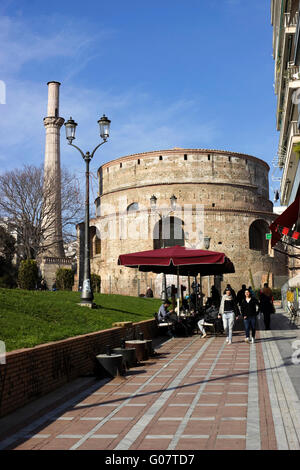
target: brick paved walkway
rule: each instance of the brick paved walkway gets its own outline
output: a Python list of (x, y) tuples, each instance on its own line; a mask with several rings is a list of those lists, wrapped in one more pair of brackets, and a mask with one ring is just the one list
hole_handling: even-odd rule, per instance
[(299, 398), (288, 374), (276, 344), (276, 332), (260, 330), (255, 344), (245, 344), (243, 332), (235, 332), (231, 346), (226, 344), (223, 337), (208, 337), (202, 340), (197, 336), (169, 340), (156, 349), (160, 355), (131, 370), (126, 377), (100, 381), (90, 380), (85, 390), (74, 392), (74, 396), (50, 407), (38, 416), (15, 429), (13, 433), (1, 437), (0, 449), (48, 450), (53, 449), (158, 450), (251, 449), (255, 450), (300, 449), (300, 415)]

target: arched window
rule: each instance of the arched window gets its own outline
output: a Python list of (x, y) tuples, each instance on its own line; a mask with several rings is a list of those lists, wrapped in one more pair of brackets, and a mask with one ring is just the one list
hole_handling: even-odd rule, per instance
[(97, 230), (95, 226), (90, 226), (90, 256), (91, 258), (101, 253), (101, 240), (98, 236), (97, 234)]
[(259, 219), (260, 220), (255, 220), (251, 225), (249, 229), (249, 249), (254, 250), (261, 251), (263, 255), (268, 253), (268, 242), (266, 239), (266, 233), (269, 233), (269, 226), (266, 221)]
[(184, 222), (180, 219), (176, 217), (170, 216), (172, 217), (167, 217), (161, 220), (155, 224), (153, 234), (153, 248), (158, 249), (164, 247), (168, 247), (177, 245), (184, 246), (184, 233), (183, 226)]
[(139, 210), (139, 204), (136, 202), (132, 203), (127, 207), (127, 212), (135, 212)]

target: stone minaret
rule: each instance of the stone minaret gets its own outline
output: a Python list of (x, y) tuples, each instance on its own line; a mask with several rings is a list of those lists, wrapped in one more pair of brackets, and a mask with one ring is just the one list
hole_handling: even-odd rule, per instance
[(63, 118), (59, 117), (59, 91), (60, 83), (53, 81), (48, 83), (48, 106), (47, 117), (44, 118), (44, 124), (46, 131), (45, 160), (44, 165), (44, 228), (45, 232), (44, 241), (46, 248), (44, 255), (56, 257), (60, 258), (65, 256), (63, 246), (61, 212), (61, 179), (60, 156), (60, 129), (64, 122)]

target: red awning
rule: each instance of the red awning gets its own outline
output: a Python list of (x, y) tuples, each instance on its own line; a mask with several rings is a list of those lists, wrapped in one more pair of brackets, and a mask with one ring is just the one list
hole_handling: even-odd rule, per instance
[(272, 238), (271, 243), (272, 249), (283, 235), (280, 228), (287, 228), (291, 229), (298, 221), (300, 216), (300, 196), (298, 196), (292, 204), (279, 216), (275, 220), (270, 226), (270, 229), (272, 233)]

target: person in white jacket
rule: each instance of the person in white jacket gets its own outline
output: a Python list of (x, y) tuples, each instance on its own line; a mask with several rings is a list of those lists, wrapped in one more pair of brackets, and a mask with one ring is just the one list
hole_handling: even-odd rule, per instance
[(226, 288), (225, 294), (222, 297), (220, 306), (219, 313), (222, 317), (224, 330), (226, 334), (226, 342), (231, 345), (232, 342), (232, 333), (235, 317), (239, 317), (239, 310), (235, 299), (232, 294), (231, 290)]

